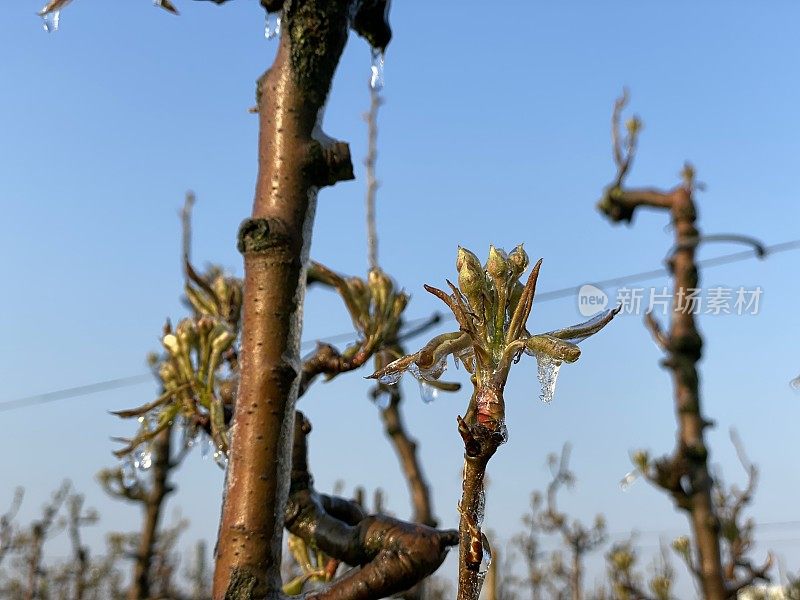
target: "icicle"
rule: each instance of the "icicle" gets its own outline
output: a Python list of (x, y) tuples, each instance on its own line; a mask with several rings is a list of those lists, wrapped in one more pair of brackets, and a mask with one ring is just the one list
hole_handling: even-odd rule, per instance
[(72, 0), (50, 0), (38, 13), (43, 20), (43, 29), (49, 33), (53, 33), (59, 29), (60, 19), (60, 11), (69, 4)]
[(42, 15), (43, 23), (43, 29), (48, 33), (53, 33), (58, 31), (60, 22), (60, 11), (56, 9), (56, 11)]
[(543, 353), (535, 353), (534, 355), (537, 361), (537, 375), (541, 388), (540, 398), (543, 402), (547, 403), (551, 402), (554, 396), (559, 370), (563, 362)]
[(621, 479), (619, 484), (622, 491), (626, 492), (630, 489), (631, 485), (635, 482), (639, 475), (639, 470), (633, 470), (628, 473)]
[(402, 372), (391, 372), (393, 373), (388, 373), (378, 378), (379, 383), (386, 385), (394, 385), (398, 383), (402, 376)]
[(129, 454), (123, 459), (120, 467), (120, 471), (122, 479), (122, 484), (127, 488), (133, 487), (139, 483), (133, 460)]
[(482, 541), (482, 557), (478, 572), (478, 581), (479, 591), (481, 589), (492, 562), (492, 555), (490, 546), (485, 535), (481, 533)]
[(382, 90), (385, 84), (384, 75), (384, 56), (383, 52), (375, 48), (371, 48), (371, 65), (370, 86), (373, 90), (378, 91)]
[(281, 18), (280, 13), (267, 13), (266, 17), (264, 35), (267, 40), (275, 39), (280, 36), (281, 28)]
[(434, 401), (438, 398), (439, 392), (438, 388), (435, 387), (423, 380), (420, 380), (419, 383), (420, 391), (420, 395), (424, 403), (430, 403)]
[(203, 459), (207, 459), (210, 453), (214, 448), (214, 444), (212, 440), (208, 439), (202, 439), (200, 442), (200, 454)]

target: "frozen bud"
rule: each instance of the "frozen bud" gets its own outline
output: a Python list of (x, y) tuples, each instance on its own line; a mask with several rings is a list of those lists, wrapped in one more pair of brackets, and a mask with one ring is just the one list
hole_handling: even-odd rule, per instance
[(381, 307), (385, 306), (389, 297), (393, 290), (393, 284), (391, 279), (381, 269), (371, 269), (368, 278), (368, 285), (377, 306)]
[(214, 329), (216, 325), (216, 321), (212, 317), (206, 316), (202, 316), (197, 322), (197, 326), (198, 334), (204, 337), (208, 335)]
[(217, 298), (222, 299), (226, 298), (228, 296), (229, 288), (229, 283), (223, 276), (219, 275), (213, 281), (211, 286)]
[(495, 281), (506, 281), (510, 273), (510, 267), (509, 258), (505, 251), (497, 248), (492, 245), (491, 244), (486, 265), (486, 271)]
[(173, 365), (169, 362), (163, 362), (159, 369), (159, 376), (164, 383), (166, 384), (175, 380), (177, 374)]
[(482, 272), (483, 270), (479, 259), (474, 253), (467, 249), (459, 246), (457, 253), (456, 268), (459, 273), (464, 269), (468, 269), (474, 272)]
[(348, 287), (353, 294), (360, 296), (364, 296), (368, 291), (368, 289), (365, 283), (362, 279), (358, 277), (353, 276), (346, 279)]
[(479, 260), (475, 254), (465, 248), (459, 247), (457, 255), (456, 266), (458, 273), (458, 279), (459, 287), (462, 292), (467, 298), (472, 306), (477, 309), (478, 304), (485, 287), (485, 281), (483, 268)]
[(633, 566), (634, 560), (634, 556), (629, 550), (622, 548), (613, 551), (610, 557), (613, 564), (616, 569), (623, 572), (628, 570)]
[(627, 131), (630, 136), (635, 136), (641, 131), (642, 127), (642, 122), (638, 117), (634, 116), (626, 121), (625, 126)]
[(571, 363), (577, 361), (581, 353), (580, 347), (570, 342), (560, 339), (548, 334), (540, 334), (528, 338), (525, 343), (526, 351), (536, 356), (544, 355), (556, 360)]
[(646, 474), (649, 463), (649, 453), (644, 450), (637, 450), (632, 456), (632, 460), (634, 464), (641, 474)]
[(519, 278), (529, 265), (529, 258), (521, 243), (509, 255), (509, 261), (512, 273), (515, 278)]
[(193, 346), (197, 339), (198, 332), (194, 322), (189, 319), (185, 319), (180, 322), (176, 328), (175, 334), (183, 347), (186, 348)]
[(235, 334), (228, 328), (219, 323), (212, 332), (211, 335), (211, 340), (212, 351), (217, 354), (220, 354), (229, 348), (236, 338)]
[(399, 317), (405, 309), (408, 303), (409, 297), (404, 293), (400, 293), (394, 296), (393, 303), (393, 314), (395, 317)]
[(675, 551), (682, 556), (687, 556), (690, 551), (690, 542), (688, 536), (681, 536), (672, 541), (672, 546)]
[(162, 337), (162, 343), (165, 348), (171, 355), (175, 356), (179, 355), (181, 350), (180, 345), (178, 339), (175, 334), (170, 333)]

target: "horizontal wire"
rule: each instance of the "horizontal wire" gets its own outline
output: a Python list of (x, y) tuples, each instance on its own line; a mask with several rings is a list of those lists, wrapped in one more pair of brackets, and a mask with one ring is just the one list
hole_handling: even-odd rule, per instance
[[(0, 412), (87, 395), (95, 393), (139, 385), (151, 380), (153, 376), (150, 372), (136, 375), (108, 380), (24, 397), (0, 403)], [(599, 287), (641, 282), (668, 274), (667, 266), (659, 268), (592, 282)], [(713, 267), (742, 261), (758, 256), (754, 250), (747, 250), (697, 261), (697, 265), (703, 267)], [(582, 286), (578, 285), (537, 293), (536, 301), (540, 303), (568, 297), (575, 294)], [(329, 343), (353, 341), (354, 337), (353, 331), (301, 342), (301, 348), (307, 348), (319, 342)], [(765, 257), (782, 252), (800, 249), (800, 240), (792, 240), (764, 247)], [(406, 326), (412, 328), (428, 321), (431, 317), (427, 316), (413, 319), (405, 322)], [(451, 315), (441, 316), (440, 322), (450, 322), (456, 318)]]

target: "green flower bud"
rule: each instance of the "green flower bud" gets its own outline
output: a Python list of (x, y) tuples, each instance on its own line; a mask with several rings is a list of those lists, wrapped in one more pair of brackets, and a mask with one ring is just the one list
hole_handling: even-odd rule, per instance
[(189, 319), (185, 319), (180, 322), (176, 328), (175, 335), (183, 348), (191, 348), (196, 343), (198, 336), (198, 332), (194, 322)]
[(509, 277), (511, 272), (510, 267), (509, 258), (505, 251), (490, 245), (489, 256), (486, 265), (486, 270), (490, 277), (497, 282), (505, 283)]
[(529, 259), (528, 255), (525, 251), (522, 244), (519, 244), (509, 255), (509, 261), (512, 273), (515, 278), (519, 278), (529, 265)]
[(371, 269), (368, 276), (368, 283), (370, 291), (377, 307), (381, 308), (386, 306), (389, 297), (393, 290), (393, 282), (381, 269)]
[(632, 457), (632, 460), (637, 469), (643, 474), (647, 473), (647, 471), (649, 464), (649, 453), (643, 450), (635, 451)]
[(672, 541), (672, 546), (675, 551), (682, 556), (687, 556), (690, 551), (690, 542), (688, 536), (681, 536)]
[(173, 356), (178, 356), (181, 352), (181, 346), (178, 339), (175, 334), (170, 333), (162, 337), (162, 343), (166, 350)]
[(482, 297), (485, 290), (485, 278), (483, 268), (477, 256), (473, 253), (465, 248), (459, 247), (457, 255), (456, 266), (458, 273), (458, 281), (460, 290), (467, 298), (474, 310), (478, 310), (482, 303)]

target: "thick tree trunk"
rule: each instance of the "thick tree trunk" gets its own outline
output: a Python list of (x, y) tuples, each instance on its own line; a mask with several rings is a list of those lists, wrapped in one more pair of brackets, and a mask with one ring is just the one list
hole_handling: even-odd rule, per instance
[(304, 0), (286, 3), (282, 18), (282, 34), (275, 62), (258, 83), (257, 93), (260, 127), (258, 176), (252, 216), (241, 225), (238, 242), (245, 268), (241, 351), (241, 374), (233, 422), (226, 491), (217, 547), (213, 597), (238, 599), (273, 598), (280, 597), (280, 564), (284, 510), (288, 492), (293, 418), (299, 380), (299, 348), (306, 268), (318, 187), (353, 177), (347, 144), (326, 144), (318, 128), (321, 112), (348, 33), (349, 1)]

